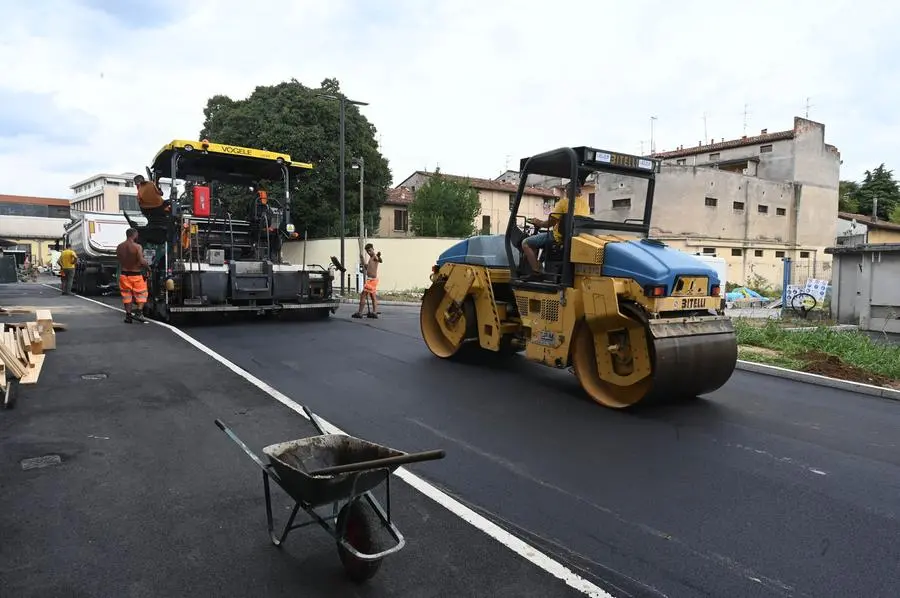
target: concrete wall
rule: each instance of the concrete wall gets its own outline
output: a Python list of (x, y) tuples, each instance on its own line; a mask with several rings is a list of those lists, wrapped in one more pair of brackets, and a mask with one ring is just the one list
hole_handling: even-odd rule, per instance
[[(379, 291), (404, 291), (419, 288), (424, 288), (430, 285), (429, 276), (437, 258), (442, 252), (461, 240), (456, 238), (377, 238), (368, 240), (374, 245), (376, 251), (381, 251), (384, 262), (379, 268)], [(327, 267), (330, 263), (330, 256), (340, 256), (340, 238), (335, 238), (309, 241), (306, 250), (306, 265), (317, 264)], [(345, 267), (351, 276), (350, 288), (356, 290), (355, 267), (359, 261), (359, 246), (357, 237), (346, 237), (345, 242)], [(303, 241), (293, 241), (284, 244), (282, 255), (284, 259), (293, 264), (303, 264)]]
[[(727, 259), (732, 281), (743, 285), (755, 276), (763, 277), (773, 287), (782, 286), (783, 256), (809, 264), (806, 268), (810, 276), (824, 276), (830, 273), (830, 258), (823, 250), (834, 243), (836, 229), (837, 193), (817, 187), (800, 187), (790, 183), (770, 181), (736, 173), (701, 167), (667, 166), (657, 177), (653, 214), (651, 220), (652, 236), (686, 251), (720, 256)], [(595, 193), (595, 218), (622, 222), (627, 218), (640, 219), (643, 215), (647, 182), (630, 177), (608, 175), (601, 178), (596, 186), (585, 186), (585, 193)], [(630, 207), (614, 207), (614, 201), (630, 200)], [(817, 211), (813, 206), (832, 203), (834, 207)]]
[(900, 333), (900, 244), (880, 245), (867, 244), (863, 246), (848, 248), (832, 248), (834, 264), (832, 316), (841, 323), (858, 325), (864, 330)]
[(870, 244), (891, 244), (900, 243), (900, 231), (879, 229), (880, 228), (870, 227), (868, 231), (867, 242)]

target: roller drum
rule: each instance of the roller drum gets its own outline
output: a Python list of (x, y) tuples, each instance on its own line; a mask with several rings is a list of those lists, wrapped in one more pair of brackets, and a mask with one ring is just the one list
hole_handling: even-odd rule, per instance
[(737, 338), (730, 320), (722, 319), (676, 326), (649, 326), (648, 340), (652, 343), (650, 349), (654, 366), (652, 388), (642, 402), (665, 402), (688, 399), (717, 390), (729, 380), (735, 369), (737, 360)]

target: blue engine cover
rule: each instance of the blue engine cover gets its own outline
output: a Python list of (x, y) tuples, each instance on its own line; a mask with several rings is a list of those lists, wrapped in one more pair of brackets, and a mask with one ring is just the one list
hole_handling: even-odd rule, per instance
[(688, 254), (668, 247), (657, 241), (641, 239), (634, 241), (613, 242), (605, 245), (602, 272), (604, 276), (633, 279), (643, 287), (666, 285), (666, 295), (671, 294), (677, 276), (708, 276), (710, 284), (706, 294), (711, 294), (711, 287), (720, 284), (716, 270)]
[[(505, 235), (481, 235), (466, 239), (455, 244), (439, 255), (436, 265), (441, 266), (446, 263), (455, 263), (477, 265), (488, 267), (509, 268), (509, 263), (506, 252)], [(518, 260), (518, 250), (513, 247), (513, 258)]]

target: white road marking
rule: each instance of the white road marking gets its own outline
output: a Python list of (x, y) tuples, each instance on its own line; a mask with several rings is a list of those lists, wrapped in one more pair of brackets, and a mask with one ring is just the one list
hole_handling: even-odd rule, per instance
[[(614, 598), (611, 594), (573, 572), (573, 571), (454, 499), (420, 477), (400, 467), (395, 471), (395, 475), (426, 496), (512, 551), (565, 583), (570, 587), (592, 598)], [(308, 419), (300, 405), (276, 389), (219, 354), (209, 347), (180, 330), (166, 323), (150, 320), (155, 324), (166, 328), (193, 346), (229, 369), (301, 416)], [(316, 414), (316, 418), (327, 433), (346, 435), (348, 434)], [(91, 302), (111, 310), (125, 313), (123, 309), (79, 295), (73, 295), (83, 300)], [(47, 287), (58, 291), (58, 287), (40, 283)]]

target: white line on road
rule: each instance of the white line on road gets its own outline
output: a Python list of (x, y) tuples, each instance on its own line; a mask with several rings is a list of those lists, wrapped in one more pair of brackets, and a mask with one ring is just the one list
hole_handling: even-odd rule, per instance
[[(592, 598), (614, 598), (611, 594), (575, 573), (570, 569), (502, 528), (461, 503), (418, 476), (401, 467), (394, 471), (398, 477), (423, 494), (523, 558), (559, 579), (574, 589)], [(290, 398), (273, 387), (232, 362), (201, 342), (180, 330), (166, 323), (150, 320), (154, 324), (164, 327), (303, 417), (308, 419), (301, 406)], [(345, 435), (346, 433), (316, 414), (317, 419), (326, 432)], [(124, 313), (123, 309), (79, 295), (74, 295), (80, 299), (91, 302), (111, 310)], [(57, 290), (59, 288), (41, 282), (43, 286)]]

